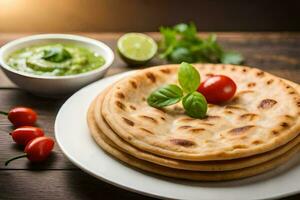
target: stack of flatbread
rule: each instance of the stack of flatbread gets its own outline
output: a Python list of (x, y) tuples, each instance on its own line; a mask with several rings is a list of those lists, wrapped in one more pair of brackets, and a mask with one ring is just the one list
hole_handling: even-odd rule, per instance
[(160, 109), (150, 107), (147, 103), (147, 98), (151, 92), (166, 84), (178, 84), (177, 77), (178, 65), (166, 65), (154, 67), (139, 71), (115, 83), (100, 93), (90, 106), (88, 113), (88, 122), (91, 133), (97, 144), (109, 154), (133, 167), (158, 174), (182, 179), (206, 181), (215, 181), (239, 179), (262, 173), (282, 165), (298, 152), (300, 139), (298, 135), (300, 131), (300, 88), (297, 84), (287, 81), (258, 69), (241, 66), (214, 64), (195, 64), (194, 66), (199, 71), (202, 81), (215, 74), (222, 74), (228, 76), (234, 80), (237, 86), (237, 90), (233, 99), (221, 105), (208, 104), (207, 118), (197, 119), (187, 116), (180, 102), (176, 104)]

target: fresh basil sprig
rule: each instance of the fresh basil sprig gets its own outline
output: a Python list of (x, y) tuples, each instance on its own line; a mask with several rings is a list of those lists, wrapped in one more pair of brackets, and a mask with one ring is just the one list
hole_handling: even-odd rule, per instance
[(178, 73), (178, 80), (181, 87), (173, 84), (166, 85), (154, 91), (150, 95), (147, 99), (147, 103), (151, 106), (156, 108), (160, 108), (175, 104), (182, 100), (182, 103), (187, 115), (194, 118), (203, 118), (206, 116), (207, 108), (207, 101), (203, 95), (196, 91), (200, 83), (200, 76), (197, 70), (191, 65), (187, 63), (183, 62), (180, 66)]
[(171, 105), (176, 103), (180, 101), (183, 96), (183, 92), (182, 92), (181, 88), (176, 85), (172, 84), (168, 85), (166, 85), (158, 89), (151, 93), (147, 100), (148, 104), (153, 107), (159, 108)]

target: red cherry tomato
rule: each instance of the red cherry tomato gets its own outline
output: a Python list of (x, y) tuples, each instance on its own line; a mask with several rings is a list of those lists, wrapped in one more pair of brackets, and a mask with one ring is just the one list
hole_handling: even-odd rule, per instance
[(30, 126), (34, 125), (37, 119), (37, 115), (35, 111), (30, 108), (22, 107), (18, 107), (11, 109), (8, 114), (8, 118), (14, 126), (18, 127), (23, 126)]
[(38, 137), (44, 136), (44, 132), (41, 128), (30, 126), (23, 126), (18, 128), (13, 131), (12, 131), (11, 135), (13, 139), (17, 144), (21, 145), (25, 145), (30, 141), (35, 138)]
[(236, 85), (232, 79), (226, 76), (222, 75), (215, 75), (213, 76), (208, 78), (208, 79), (201, 83), (197, 91), (203, 94), (205, 97), (208, 103), (217, 104), (230, 100), (234, 95), (236, 91)]
[(29, 160), (35, 162), (39, 162), (44, 160), (48, 157), (52, 150), (54, 146), (54, 140), (51, 138), (44, 136), (43, 137), (39, 137), (32, 140), (26, 145), (24, 152), (26, 153)]
[(5, 165), (7, 165), (12, 161), (20, 158), (27, 157), (30, 161), (35, 162), (39, 162), (43, 161), (48, 157), (52, 150), (54, 146), (54, 140), (51, 138), (44, 136), (40, 137), (38, 137), (30, 141), (29, 141), (24, 150), (25, 154), (20, 155), (10, 159), (5, 162)]

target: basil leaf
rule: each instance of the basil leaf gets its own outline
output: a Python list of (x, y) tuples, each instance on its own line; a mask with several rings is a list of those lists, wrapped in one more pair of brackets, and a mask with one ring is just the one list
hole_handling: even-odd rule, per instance
[(185, 108), (186, 112), (187, 115), (194, 118), (203, 118), (206, 116), (207, 108), (207, 102), (204, 96), (200, 93), (195, 91), (195, 92), (190, 93), (185, 96), (182, 101), (183, 107)]
[(153, 107), (159, 108), (171, 105), (176, 103), (180, 101), (183, 95), (181, 88), (176, 85), (170, 84), (171, 85), (167, 85), (160, 88), (151, 93), (149, 97), (147, 99), (148, 104)]
[(61, 47), (55, 47), (48, 49), (44, 50), (44, 56), (43, 54), (42, 59), (52, 62), (62, 62), (70, 58), (71, 58), (71, 54), (65, 49)]
[(221, 62), (225, 64), (240, 64), (242, 63), (244, 59), (242, 55), (238, 53), (230, 52), (226, 52), (228, 53), (223, 53), (222, 57), (221, 58)]
[(178, 74), (178, 80), (184, 92), (188, 93), (190, 92), (194, 92), (198, 87), (200, 83), (200, 75), (198, 71), (191, 65), (185, 62), (182, 62), (179, 69)]

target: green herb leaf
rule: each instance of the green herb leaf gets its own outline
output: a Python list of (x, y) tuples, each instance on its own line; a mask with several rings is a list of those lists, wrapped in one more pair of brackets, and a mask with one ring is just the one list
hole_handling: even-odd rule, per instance
[(226, 52), (228, 53), (224, 53), (221, 58), (221, 62), (225, 64), (241, 64), (243, 61), (244, 60), (242, 55), (238, 53), (230, 52)]
[(186, 24), (182, 23), (172, 27), (163, 27), (159, 29), (162, 35), (162, 39), (160, 42), (160, 57), (172, 63), (191, 62), (196, 62), (223, 63), (240, 64), (243, 60), (242, 56), (233, 55), (230, 53), (226, 53), (223, 49), (217, 42), (217, 38), (215, 34), (211, 34), (208, 38), (200, 38), (197, 34), (197, 30), (196, 25), (192, 23)]
[(183, 95), (181, 88), (176, 85), (172, 84), (168, 85), (167, 85), (160, 88), (151, 93), (149, 97), (147, 99), (148, 104), (153, 107), (159, 108), (171, 105), (176, 103), (180, 101)]
[(71, 58), (71, 54), (65, 49), (62, 47), (55, 47), (48, 49), (44, 50), (44, 56), (43, 54), (42, 59), (52, 62), (62, 62), (70, 58)]
[(215, 34), (210, 34), (207, 40), (212, 43), (215, 43), (217, 40), (217, 35)]
[(191, 117), (196, 118), (203, 118), (206, 116), (207, 110), (207, 102), (204, 96), (200, 93), (195, 91), (195, 92), (190, 93), (185, 96), (182, 101), (183, 106), (186, 111), (186, 114)]
[(192, 63), (196, 60), (193, 57), (192, 52), (188, 49), (184, 47), (179, 47), (175, 49), (174, 49), (170, 55), (170, 59), (173, 63), (177, 63), (186, 62)]
[(200, 75), (199, 73), (192, 65), (185, 62), (181, 63), (178, 73), (178, 80), (184, 92), (188, 93), (190, 92), (194, 92), (198, 87), (200, 83)]
[(181, 33), (186, 32), (189, 28), (189, 26), (188, 25), (184, 23), (181, 23), (174, 26), (174, 28), (175, 30)]
[(177, 41), (176, 38), (176, 31), (170, 28), (166, 27), (162, 27), (160, 28), (160, 32), (163, 36), (163, 39), (159, 44), (160, 49), (164, 49), (164, 52), (160, 54), (160, 57), (163, 58), (167, 57), (174, 49), (175, 46)]
[(179, 33), (184, 37), (187, 39), (194, 39), (196, 37), (197, 33), (197, 29), (194, 23), (184, 24), (185, 23), (182, 23), (175, 25), (173, 29), (175, 30)]

